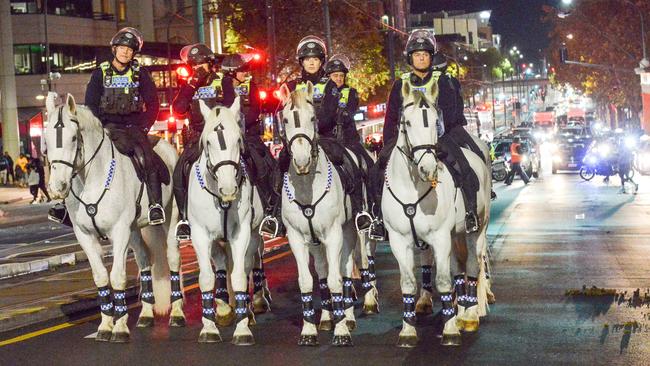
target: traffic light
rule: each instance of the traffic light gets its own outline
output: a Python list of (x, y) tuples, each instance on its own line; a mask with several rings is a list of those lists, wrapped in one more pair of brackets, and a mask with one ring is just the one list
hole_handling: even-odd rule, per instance
[(186, 80), (190, 78), (192, 74), (192, 70), (188, 65), (182, 64), (184, 65), (180, 65), (176, 70), (176, 73), (179, 79), (184, 80)]
[(168, 132), (173, 133), (177, 132), (177, 123), (176, 118), (172, 115), (168, 116), (167, 127)]
[(259, 62), (260, 60), (261, 62), (262, 57), (260, 53), (253, 53), (252, 57), (253, 61)]
[(259, 99), (263, 102), (267, 99), (268, 95), (266, 91), (264, 90), (260, 90), (259, 93)]

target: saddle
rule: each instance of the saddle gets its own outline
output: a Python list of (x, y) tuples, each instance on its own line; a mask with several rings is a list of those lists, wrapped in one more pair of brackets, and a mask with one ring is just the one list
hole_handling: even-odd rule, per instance
[[(119, 152), (131, 158), (134, 163), (133, 165), (137, 176), (140, 181), (144, 181), (145, 172), (143, 171), (144, 167), (136, 161), (133, 161), (137, 159), (134, 155), (136, 154), (134, 147), (128, 143), (129, 140), (116, 136), (114, 136), (124, 131), (111, 131), (112, 134), (111, 139)], [(154, 151), (152, 155), (153, 159), (151, 168), (155, 169), (161, 184), (169, 185), (171, 181), (171, 178), (167, 167), (161, 157)], [(147, 138), (153, 149), (161, 139), (158, 136), (147, 135)]]
[(361, 185), (356, 184), (357, 182), (363, 175), (359, 167), (354, 160), (343, 144), (334, 139), (328, 138), (320, 138), (319, 143), (334, 166), (340, 177), (342, 185), (346, 194), (349, 194)]

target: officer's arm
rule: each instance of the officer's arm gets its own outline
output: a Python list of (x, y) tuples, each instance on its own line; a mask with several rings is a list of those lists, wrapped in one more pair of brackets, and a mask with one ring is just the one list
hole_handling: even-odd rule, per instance
[(457, 106), (457, 98), (450, 82), (446, 75), (442, 75), (438, 82), (439, 89), (438, 106), (443, 113), (444, 125), (445, 131), (451, 131), (452, 128), (458, 125)]
[(349, 116), (353, 117), (356, 112), (358, 109), (359, 101), (357, 92), (355, 88), (350, 88), (346, 109)]
[(103, 91), (103, 87), (102, 72), (101, 67), (93, 71), (89, 82), (86, 88), (85, 100), (84, 102), (87, 107), (92, 111), (95, 116), (99, 118), (100, 114), (99, 110), (100, 102)]
[(197, 90), (194, 87), (188, 84), (184, 84), (186, 85), (182, 85), (178, 93), (174, 99), (172, 103), (172, 108), (174, 112), (178, 113), (183, 114), (187, 113), (190, 109), (192, 101), (193, 96)]
[(236, 91), (235, 93), (233, 82), (233, 78), (229, 76), (225, 76), (222, 80), (223, 101), (223, 105), (228, 107), (232, 106), (236, 96)]
[(330, 80), (326, 84), (323, 97), (320, 108), (317, 112), (318, 126), (319, 131), (324, 133), (333, 130), (336, 124), (336, 117), (338, 109), (338, 103), (340, 96), (334, 82)]
[(259, 125), (259, 118), (261, 105), (260, 104), (259, 96), (259, 92), (256, 84), (252, 80), (250, 83), (249, 104), (250, 102), (247, 112), (245, 116), (245, 128), (247, 132), (250, 129), (258, 135), (260, 130)]
[(452, 77), (451, 79), (455, 86), (454, 90), (456, 98), (456, 105), (457, 103), (456, 109), (458, 117), (457, 122), (459, 126), (463, 126), (467, 125), (467, 121), (464, 112), (464, 104), (462, 95), (461, 91), (461, 87), (460, 83), (458, 79)]
[(383, 135), (384, 143), (391, 141), (397, 137), (402, 99), (401, 93), (402, 83), (401, 79), (397, 79), (394, 83), (388, 98), (383, 130)]
[(142, 113), (140, 123), (142, 128), (150, 129), (155, 122), (159, 111), (159, 101), (156, 87), (149, 73), (145, 70), (140, 70), (140, 93), (146, 107), (146, 110)]

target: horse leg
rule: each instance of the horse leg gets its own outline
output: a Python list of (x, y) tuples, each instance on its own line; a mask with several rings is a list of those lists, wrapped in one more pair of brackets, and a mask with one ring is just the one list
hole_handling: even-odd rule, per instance
[[(309, 264), (309, 258), (310, 248), (299, 233), (296, 232), (292, 227), (288, 225), (287, 232), (291, 249), (296, 261), (298, 272), (298, 279), (302, 302), (303, 324), (298, 344), (300, 346), (316, 346), (319, 344), (316, 323), (316, 318), (313, 303), (313, 278), (310, 271)], [(296, 240), (299, 238), (304, 240)], [(315, 256), (315, 264), (317, 263)], [(316, 266), (317, 270), (318, 273), (318, 266)]]
[(432, 284), (431, 280), (432, 276), (433, 251), (431, 247), (430, 247), (425, 250), (420, 250), (420, 264), (422, 276), (422, 286), (420, 294), (415, 307), (416, 314), (423, 315), (427, 315), (433, 313), (433, 303)]
[(115, 323), (110, 341), (112, 342), (121, 343), (129, 342), (130, 338), (130, 334), (127, 323), (128, 319), (128, 309), (126, 301), (126, 262), (129, 239), (133, 234), (131, 229), (118, 224), (112, 229), (110, 237), (112, 238), (113, 250), (113, 264), (110, 274), (111, 283), (114, 291), (113, 295), (114, 299), (114, 323)]
[(163, 224), (165, 228), (167, 247), (167, 257), (169, 266), (171, 286), (170, 303), (171, 301), (171, 309), (169, 325), (173, 327), (183, 327), (187, 324), (183, 310), (183, 294), (181, 278), (181, 265), (180, 242), (176, 240), (174, 229), (178, 220), (178, 211), (174, 204), (172, 210), (170, 215), (171, 219)]
[[(456, 289), (458, 300), (458, 311), (457, 316), (459, 328), (465, 332), (477, 332), (479, 325), (479, 309), (477, 288), (479, 273), (479, 260), (477, 248), (477, 234), (471, 234), (464, 235), (460, 234), (455, 247), (462, 250), (466, 248), (467, 255), (460, 260), (464, 260), (467, 278), (458, 270), (452, 272), (454, 275), (454, 285)], [(462, 244), (465, 248), (460, 247)], [(452, 264), (452, 270), (454, 269)]]
[(358, 246), (357, 241), (360, 235), (357, 233), (356, 228), (351, 226), (351, 223), (348, 223), (343, 226), (343, 246), (340, 271), (343, 275), (342, 279), (343, 289), (343, 307), (345, 315), (345, 321), (348, 328), (351, 331), (356, 328), (356, 320), (354, 314), (354, 290), (352, 278), (353, 267), (354, 265), (353, 255), (355, 250)]
[(478, 294), (478, 305), (479, 303), (478, 312), (480, 317), (486, 316), (489, 306), (487, 305), (495, 303), (495, 296), (491, 290), (491, 284), (487, 234), (487, 227), (484, 227), (480, 233), (477, 240), (477, 256), (479, 263), (479, 267), (478, 286), (477, 290)]
[(370, 275), (368, 257), (371, 252), (371, 244), (374, 240), (367, 239), (364, 234), (358, 236), (360, 252), (360, 257), (358, 261), (360, 267), (360, 271), (362, 283), (362, 287), (364, 294), (364, 299), (362, 313), (368, 315), (379, 313), (377, 296), (378, 294), (376, 288), (372, 283), (370, 279)]
[(216, 322), (218, 326), (225, 327), (232, 325), (235, 319), (235, 313), (232, 306), (230, 304), (230, 298), (228, 288), (228, 259), (227, 248), (218, 243), (213, 243), (212, 258), (216, 270), (215, 277), (215, 293), (216, 315)]
[(215, 323), (214, 294), (213, 289), (215, 281), (215, 277), (211, 263), (211, 255), (213, 240), (209, 236), (206, 230), (200, 225), (195, 225), (191, 230), (192, 243), (196, 254), (200, 272), (199, 275), (199, 286), (201, 291), (202, 307), (202, 321), (203, 327), (201, 330), (198, 341), (200, 343), (214, 343), (222, 341), (220, 334)]
[[(250, 297), (248, 289), (248, 275), (252, 265), (251, 261), (247, 264), (247, 254), (251, 238), (250, 224), (243, 223), (239, 227), (230, 240), (230, 245), (233, 262), (231, 277), (232, 286), (234, 291), (235, 302), (236, 328), (233, 335), (232, 343), (235, 345), (254, 345), (255, 341), (252, 333), (249, 327), (249, 307)], [(254, 322), (254, 318), (251, 322)]]
[(133, 251), (136, 262), (140, 271), (139, 275), (140, 279), (140, 293), (141, 309), (136, 326), (139, 327), (153, 327), (154, 323), (154, 319), (153, 304), (155, 303), (155, 299), (153, 291), (153, 279), (151, 271), (151, 261), (139, 229), (133, 230), (129, 239), (129, 246)]
[(256, 250), (252, 253), (253, 265), (252, 271), (253, 289), (253, 302), (252, 302), (254, 314), (261, 314), (270, 311), (270, 304), (269, 302), (270, 294), (263, 267), (262, 255), (261, 255), (263, 248), (263, 243), (262, 239), (257, 232), (252, 232), (251, 241), (251, 246)]
[(314, 259), (314, 266), (319, 279), (319, 291), (321, 302), (321, 315), (318, 329), (322, 331), (331, 331), (334, 327), (331, 317), (332, 307), (332, 302), (330, 290), (327, 283), (328, 270), (324, 247), (321, 245), (316, 247), (310, 246), (308, 251), (311, 253)]
[(414, 272), (414, 260), (413, 245), (409, 244), (412, 240), (411, 238), (394, 231), (388, 222), (386, 222), (387, 229), (390, 237), (389, 243), (391, 247), (391, 250), (398, 263), (400, 271), (400, 284), (404, 308), (403, 317), (402, 329), (399, 334), (397, 345), (399, 347), (411, 348), (417, 346), (418, 340), (416, 327), (415, 296), (417, 289), (417, 283)]
[(100, 306), (101, 322), (97, 330), (96, 341), (109, 341), (111, 337), (114, 325), (113, 318), (114, 309), (111, 297), (111, 291), (108, 272), (102, 261), (102, 247), (95, 237), (89, 235), (74, 227), (75, 235), (87, 257), (91, 268), (93, 279), (98, 289), (98, 297)]
[(377, 241), (373, 239), (367, 239), (365, 245), (367, 249), (367, 254), (364, 258), (367, 263), (367, 283), (369, 288), (364, 297), (364, 303), (363, 312), (368, 315), (371, 314), (379, 313), (378, 290), (375, 269), (375, 256), (377, 244)]
[(435, 243), (434, 250), (434, 255), (436, 266), (436, 287), (441, 299), (442, 307), (443, 328), (441, 344), (445, 346), (459, 346), (461, 341), (460, 330), (458, 329), (452, 293), (452, 283), (450, 263), (451, 259), (451, 237), (450, 232), (444, 229), (440, 229), (434, 233), (433, 243)]
[[(343, 256), (343, 231), (341, 226), (335, 226), (328, 234), (323, 241), (327, 258), (328, 268), (327, 284), (331, 292), (332, 302), (332, 320), (334, 324), (334, 335), (331, 344), (335, 346), (352, 346), (352, 340), (348, 326), (343, 320), (345, 319), (344, 302), (341, 269), (341, 264)], [(345, 260), (348, 260), (350, 253), (346, 253), (347, 255)]]

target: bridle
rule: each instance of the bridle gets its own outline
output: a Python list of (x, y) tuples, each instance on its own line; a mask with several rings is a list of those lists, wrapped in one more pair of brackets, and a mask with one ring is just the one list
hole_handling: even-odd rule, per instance
[[(434, 158), (437, 158), (436, 150), (438, 149), (437, 144), (430, 144), (412, 145), (409, 138), (407, 128), (411, 123), (403, 114), (400, 121), (401, 131), (404, 136), (406, 146), (404, 148), (398, 145), (397, 148), (407, 159), (411, 165), (416, 166), (421, 162), (425, 155), (430, 154), (434, 155)], [(427, 111), (430, 107), (424, 98), (422, 98), (419, 105), (421, 109), (423, 123), (425, 128), (430, 128)], [(402, 110), (403, 112), (406, 108), (416, 105), (412, 102), (403, 106)], [(423, 153), (417, 160), (415, 157), (415, 153), (423, 149)], [(441, 111), (436, 105), (432, 106), (435, 108), (440, 120), (441, 116)]]
[[(284, 118), (283, 111), (278, 111), (278, 118), (280, 122), (278, 125), (283, 127), (280, 130), (281, 137), (283, 144), (287, 150), (287, 154), (291, 154), (291, 148), (293, 143), (300, 138), (304, 139), (309, 143), (312, 160), (312, 164), (316, 163), (318, 156), (318, 141), (319, 139), (317, 129), (317, 121), (315, 116), (312, 116), (311, 121), (314, 127), (314, 136), (313, 138), (304, 133), (298, 133), (294, 135), (287, 141), (286, 130), (285, 124), (287, 120)], [(295, 128), (301, 128), (301, 122), (298, 109), (297, 111), (292, 102), (290, 109), (292, 111), (294, 120)], [(313, 103), (309, 100), (305, 101), (313, 107)]]

